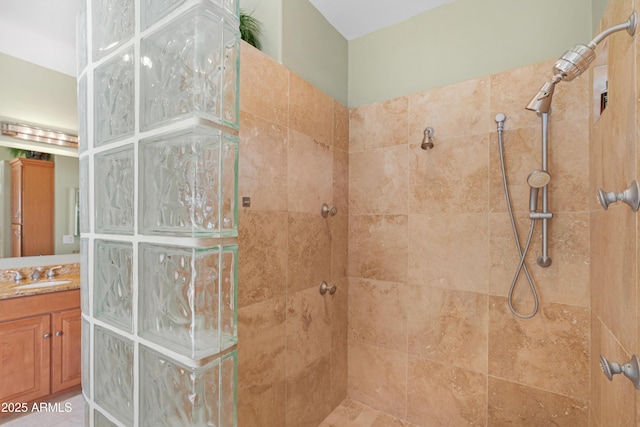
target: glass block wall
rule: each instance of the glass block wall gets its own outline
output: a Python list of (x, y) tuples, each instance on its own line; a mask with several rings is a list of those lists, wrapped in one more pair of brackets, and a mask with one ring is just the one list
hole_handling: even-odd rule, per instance
[(83, 383), (86, 426), (235, 426), (237, 393), (237, 222), (239, 38), (237, 0), (86, 0), (78, 17), (78, 91), (80, 144)]

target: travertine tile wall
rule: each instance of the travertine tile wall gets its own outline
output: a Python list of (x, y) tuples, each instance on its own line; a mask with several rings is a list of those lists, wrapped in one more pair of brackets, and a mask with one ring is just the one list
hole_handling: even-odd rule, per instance
[[(623, 204), (612, 205), (604, 212), (592, 197), (590, 201), (591, 217), (591, 347), (590, 351), (591, 387), (591, 425), (600, 427), (611, 426), (634, 426), (640, 424), (640, 394), (627, 379), (616, 376), (610, 383), (600, 371), (598, 364), (600, 355), (621, 363), (629, 360), (633, 354), (640, 353), (638, 345), (640, 302), (638, 295), (637, 253), (638, 247), (637, 214)], [(618, 192), (626, 188), (633, 179), (638, 179), (638, 108), (639, 32), (632, 38), (625, 33), (608, 38), (608, 70), (609, 104), (602, 115), (591, 119), (590, 193), (595, 195), (598, 188)], [(630, 0), (610, 0), (601, 22), (602, 29), (626, 20), (632, 10), (638, 8), (638, 2)]]
[[(551, 74), (550, 61), (349, 111), (245, 43), (242, 47), (240, 196), (250, 196), (252, 205), (240, 211), (239, 425), (314, 426), (348, 394), (351, 398), (419, 425), (635, 425), (640, 422), (638, 394), (627, 379), (606, 380), (597, 365), (600, 353), (622, 363), (638, 352), (640, 299), (637, 287), (637, 214), (620, 205), (603, 212), (594, 199), (598, 187), (619, 192), (637, 177), (638, 41), (621, 33), (608, 38), (609, 106), (599, 119), (594, 118), (590, 74), (557, 86), (550, 123), (550, 207), (555, 216), (550, 223), (551, 268), (545, 270), (534, 265), (541, 248), (539, 225), (528, 261), (542, 301), (539, 314), (531, 320), (519, 320), (508, 311), (506, 297), (518, 259), (504, 200), (494, 119), (498, 112), (506, 113), (505, 142), (507, 172), (521, 235), (527, 232), (528, 173), (540, 167), (540, 119), (522, 107)], [(624, 21), (636, 4), (630, 0), (611, 0), (603, 19), (603, 28)], [(526, 312), (532, 307), (526, 280), (518, 280), (517, 306)], [(435, 149), (425, 152), (419, 148), (425, 126), (435, 128)], [(319, 297), (317, 285), (326, 278), (339, 289), (334, 297)], [(339, 207), (338, 216), (324, 220), (316, 213), (323, 201)]]
[[(239, 198), (251, 197), (251, 207), (239, 208), (239, 269), (238, 426), (317, 426), (347, 395), (347, 282), (346, 278), (348, 203), (348, 109), (262, 53), (243, 42), (241, 61), (241, 112)], [(319, 295), (319, 287), (322, 280), (338, 287), (335, 295)], [(338, 208), (337, 216), (324, 218), (319, 214), (323, 202)]]
[[(551, 123), (550, 166), (550, 208), (555, 214), (550, 226), (550, 253), (554, 264), (546, 270), (534, 265), (540, 252), (539, 227), (528, 259), (542, 303), (536, 318), (520, 320), (509, 312), (506, 298), (518, 259), (503, 195), (495, 121), (496, 113), (506, 113), (505, 151), (509, 180), (521, 234), (526, 235), (529, 223), (527, 174), (540, 167), (540, 118), (523, 107), (551, 74), (552, 61), (358, 108), (350, 111), (349, 178), (349, 397), (418, 425), (589, 425), (589, 223), (589, 144), (588, 75), (557, 88)], [(516, 295), (523, 313), (531, 309), (531, 297), (525, 279), (519, 280)], [(420, 149), (424, 128), (429, 125), (435, 129), (435, 147), (428, 152)]]

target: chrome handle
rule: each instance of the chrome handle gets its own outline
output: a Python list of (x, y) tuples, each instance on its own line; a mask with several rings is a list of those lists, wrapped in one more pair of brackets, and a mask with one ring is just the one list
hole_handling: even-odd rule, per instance
[(640, 363), (635, 355), (632, 356), (631, 360), (623, 364), (608, 361), (602, 354), (600, 357), (600, 365), (601, 369), (607, 378), (612, 381), (614, 375), (623, 373), (622, 374), (632, 381), (636, 389), (640, 389)]
[(13, 280), (16, 282), (19, 282), (23, 280), (23, 276), (22, 275), (19, 271), (13, 270), (9, 270), (10, 273), (14, 273), (14, 275), (15, 275)]
[(43, 337), (46, 339), (50, 338), (52, 335), (51, 333), (45, 333)]
[(337, 288), (334, 284), (334, 286), (329, 286), (326, 281), (322, 281), (320, 285), (320, 287), (319, 291), (321, 295), (325, 295), (328, 291), (330, 295), (336, 294)]
[(606, 210), (611, 203), (615, 203), (621, 201), (627, 204), (635, 212), (637, 212), (640, 206), (640, 187), (634, 179), (627, 188), (620, 193), (610, 192), (606, 192), (599, 188), (597, 197), (601, 206)]
[(333, 206), (334, 207), (329, 207), (327, 203), (323, 203), (322, 207), (321, 208), (321, 214), (323, 218), (327, 218), (329, 215), (334, 216), (336, 215), (338, 210), (337, 207)]
[(59, 337), (63, 335), (63, 332), (61, 331), (57, 331), (55, 334), (55, 336)]
[(55, 270), (61, 269), (63, 267), (61, 266), (57, 266), (50, 268), (47, 272), (47, 278), (54, 278), (55, 276)]

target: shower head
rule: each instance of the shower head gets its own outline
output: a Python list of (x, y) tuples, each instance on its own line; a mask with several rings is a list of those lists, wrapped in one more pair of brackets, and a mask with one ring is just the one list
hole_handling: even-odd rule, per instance
[(626, 22), (610, 27), (602, 32), (586, 45), (579, 44), (564, 53), (556, 62), (553, 69), (554, 75), (551, 81), (547, 83), (546, 82), (525, 108), (534, 111), (539, 114), (544, 113), (549, 113), (550, 110), (552, 97), (556, 83), (560, 81), (571, 81), (586, 71), (595, 58), (595, 49), (598, 44), (612, 33), (623, 30), (627, 30), (628, 34), (634, 36), (637, 24), (637, 14), (634, 9)]
[(527, 105), (526, 109), (533, 111), (537, 113), (549, 113), (551, 106), (552, 97), (554, 92), (555, 86), (560, 79), (556, 79), (557, 76), (553, 76), (555, 77), (551, 81), (544, 84), (538, 92), (531, 100)]
[(539, 189), (545, 186), (550, 182), (551, 178), (547, 171), (535, 170), (528, 175), (527, 182), (530, 187), (530, 197), (529, 206), (530, 212), (537, 212), (537, 204)]

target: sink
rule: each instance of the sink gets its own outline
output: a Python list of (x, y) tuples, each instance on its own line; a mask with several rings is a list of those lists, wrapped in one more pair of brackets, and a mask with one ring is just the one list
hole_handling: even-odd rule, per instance
[(20, 285), (15, 287), (16, 290), (29, 289), (48, 287), (67, 284), (71, 282), (70, 280), (51, 280), (53, 281), (48, 281), (29, 283), (31, 284)]

